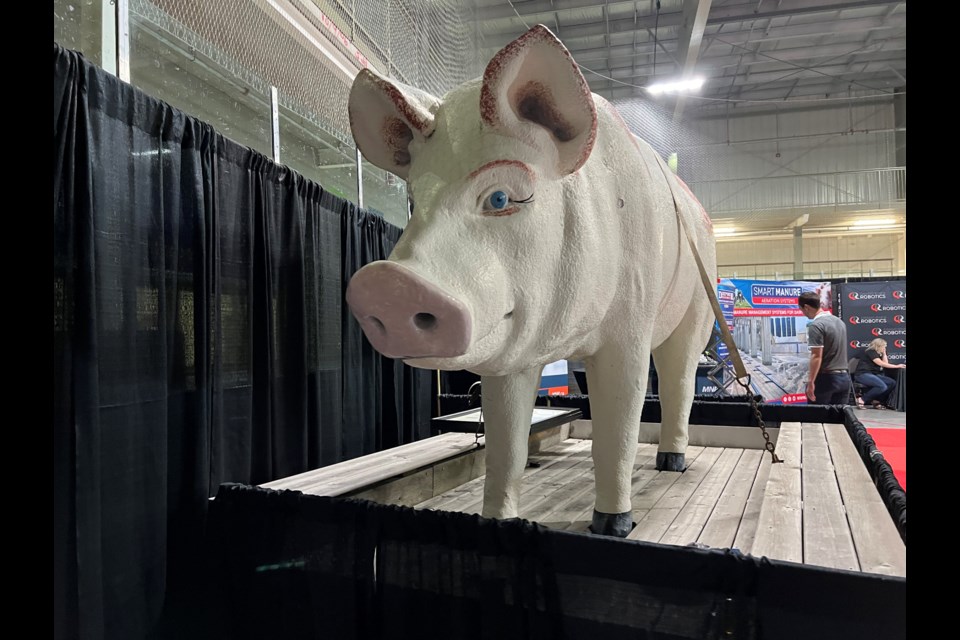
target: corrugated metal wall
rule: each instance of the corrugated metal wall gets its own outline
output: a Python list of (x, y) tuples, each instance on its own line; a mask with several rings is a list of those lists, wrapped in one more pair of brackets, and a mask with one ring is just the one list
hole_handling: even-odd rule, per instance
[(891, 99), (882, 103), (860, 104), (835, 104), (825, 108), (695, 121), (690, 123), (693, 144), (678, 150), (680, 172), (712, 215), (789, 208), (855, 206), (882, 208), (902, 199), (905, 172), (891, 170), (896, 164), (893, 103)]

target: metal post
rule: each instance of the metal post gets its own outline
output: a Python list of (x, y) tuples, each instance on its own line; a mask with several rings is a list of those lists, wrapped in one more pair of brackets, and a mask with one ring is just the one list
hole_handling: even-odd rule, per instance
[(772, 351), (773, 333), (770, 326), (774, 318), (766, 317), (760, 318), (761, 332), (761, 345), (760, 349), (761, 355), (761, 361), (764, 366), (772, 366)]
[[(895, 145), (895, 160), (898, 167), (906, 167), (906, 101), (905, 86), (900, 88), (895, 88), (894, 107), (894, 123), (897, 131), (894, 135)], [(903, 182), (897, 181), (897, 190), (896, 194), (898, 199), (906, 199), (905, 182), (905, 174), (903, 180)]]
[(358, 198), (357, 203), (359, 208), (364, 209), (362, 175), (362, 156), (358, 147), (356, 150), (357, 185), (358, 191)]
[(280, 163), (280, 143), (279, 120), (278, 92), (277, 87), (271, 85), (270, 89), (271, 111), (272, 151), (274, 163)]
[(794, 258), (794, 279), (799, 280), (803, 278), (803, 240), (802, 227), (798, 226), (794, 228), (793, 248)]
[(109, 73), (117, 76), (117, 45), (118, 41), (117, 30), (117, 8), (114, 0), (101, 0), (101, 40), (100, 44), (102, 68)]
[(130, 48), (129, 25), (129, 0), (116, 0), (116, 65), (118, 77), (122, 80), (129, 83), (131, 79), (130, 68)]

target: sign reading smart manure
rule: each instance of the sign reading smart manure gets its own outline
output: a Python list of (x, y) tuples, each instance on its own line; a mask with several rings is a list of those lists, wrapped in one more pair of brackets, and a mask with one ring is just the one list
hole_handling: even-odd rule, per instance
[[(755, 390), (769, 404), (806, 403), (805, 390), (809, 359), (806, 328), (809, 322), (799, 309), (797, 299), (803, 292), (814, 291), (820, 298), (821, 309), (834, 313), (833, 289), (830, 282), (796, 281), (766, 281), (723, 278), (718, 281), (718, 296), (744, 363), (751, 375), (751, 382)], [(732, 309), (724, 308), (732, 302)]]

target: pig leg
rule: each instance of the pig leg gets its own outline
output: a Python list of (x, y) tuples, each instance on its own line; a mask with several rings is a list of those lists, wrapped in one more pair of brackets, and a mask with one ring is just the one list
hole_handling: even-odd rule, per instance
[(659, 446), (656, 461), (656, 469), (663, 471), (683, 471), (685, 467), (685, 453), (688, 441), (689, 414), (695, 392), (696, 370), (700, 356), (708, 342), (712, 326), (707, 317), (713, 317), (706, 295), (695, 298), (680, 324), (665, 342), (653, 350), (653, 357), (659, 380), (659, 394), (662, 414)]
[(518, 516), (520, 486), (528, 455), (528, 444), (535, 399), (543, 367), (536, 367), (516, 374), (501, 376), (481, 376), (483, 417), (485, 428), (486, 470), (482, 515), (486, 517), (509, 518)]
[(593, 441), (592, 454), (595, 468), (596, 500), (590, 531), (597, 534), (625, 537), (632, 528), (631, 480), (638, 443), (640, 421), (649, 371), (649, 346), (635, 344), (630, 346), (608, 345), (597, 354), (586, 361), (593, 429)]

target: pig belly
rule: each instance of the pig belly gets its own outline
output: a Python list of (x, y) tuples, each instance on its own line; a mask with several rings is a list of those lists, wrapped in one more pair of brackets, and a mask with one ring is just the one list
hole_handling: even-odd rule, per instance
[[(651, 340), (651, 347), (655, 349), (665, 341), (674, 331), (689, 311), (693, 297), (699, 293), (698, 289), (703, 287), (694, 261), (687, 255), (682, 257), (678, 269), (674, 272), (675, 278), (667, 284), (655, 317)], [(707, 345), (697, 345), (698, 349)]]

